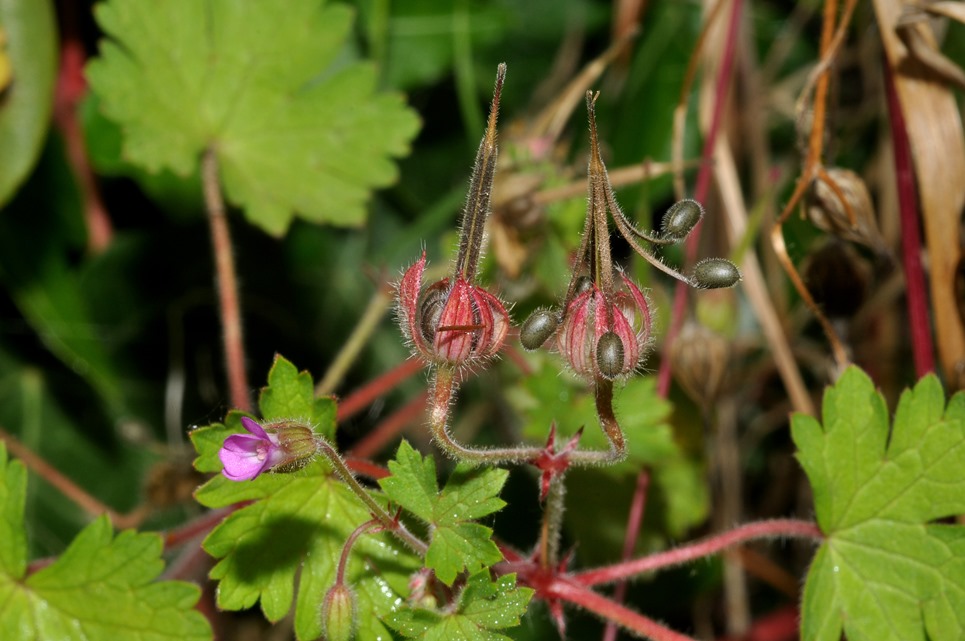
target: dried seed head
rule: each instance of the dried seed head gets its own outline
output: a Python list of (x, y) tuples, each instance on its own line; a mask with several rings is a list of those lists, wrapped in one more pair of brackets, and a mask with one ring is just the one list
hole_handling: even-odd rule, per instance
[(611, 331), (608, 331), (601, 335), (597, 343), (596, 350), (596, 357), (597, 365), (601, 374), (608, 379), (612, 379), (624, 373), (625, 358), (625, 354), (623, 342), (617, 334)]
[(672, 343), (670, 355), (673, 373), (678, 382), (693, 400), (704, 408), (709, 408), (717, 398), (729, 360), (730, 348), (727, 339), (697, 323), (690, 322), (685, 325), (677, 339)]
[(841, 168), (829, 168), (824, 172), (827, 180), (818, 178), (812, 185), (808, 196), (807, 215), (814, 225), (843, 239), (861, 244), (882, 255), (888, 254), (889, 250), (885, 241), (878, 228), (871, 197), (863, 180), (853, 171)]
[(721, 258), (711, 258), (698, 262), (690, 279), (696, 287), (706, 289), (728, 288), (736, 285), (741, 279), (741, 275), (737, 267), (731, 261)]
[(704, 213), (703, 207), (697, 201), (690, 199), (684, 199), (676, 203), (664, 214), (661, 225), (664, 238), (668, 240), (679, 241), (686, 237), (700, 221)]
[(542, 346), (556, 331), (559, 324), (559, 314), (551, 309), (538, 309), (531, 314), (520, 329), (520, 341), (523, 347), (528, 350), (535, 350)]

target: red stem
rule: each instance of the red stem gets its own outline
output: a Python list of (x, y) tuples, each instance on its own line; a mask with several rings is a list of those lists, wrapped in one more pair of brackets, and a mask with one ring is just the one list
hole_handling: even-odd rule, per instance
[(341, 401), (338, 406), (336, 420), (341, 421), (345, 420), (356, 414), (375, 400), (424, 368), (424, 363), (416, 358), (410, 358), (393, 369), (370, 381)]
[(564, 579), (558, 579), (548, 587), (548, 596), (569, 602), (595, 614), (608, 621), (614, 622), (639, 635), (655, 641), (696, 641), (691, 637), (684, 635), (666, 627), (649, 618), (583, 586)]
[(925, 279), (920, 257), (921, 243), (919, 227), (918, 198), (905, 122), (894, 84), (893, 73), (890, 66), (885, 62), (885, 82), (890, 126), (893, 144), (901, 227), (903, 264), (906, 282), (907, 301), (912, 349), (917, 378), (935, 370), (934, 353), (928, 309), (928, 300)]
[[(627, 561), (632, 557), (636, 542), (641, 526), (645, 511), (646, 501), (650, 478), (648, 470), (645, 468), (638, 473), (636, 488), (631, 505), (622, 555), (622, 560)], [(626, 581), (620, 581), (614, 589), (613, 600), (618, 603), (624, 603), (627, 587)], [(615, 641), (617, 632), (616, 622), (609, 621), (606, 626), (603, 637), (603, 641)]]
[(244, 501), (225, 508), (204, 513), (200, 517), (167, 532), (163, 533), (164, 549), (169, 550), (194, 540), (197, 536), (210, 530), (219, 524), (233, 512), (249, 505), (252, 501)]
[(742, 525), (728, 532), (712, 536), (693, 544), (650, 555), (631, 561), (577, 573), (572, 576), (579, 584), (588, 588), (597, 585), (611, 583), (656, 570), (678, 565), (716, 553), (727, 548), (749, 540), (773, 538), (807, 538), (820, 541), (825, 537), (814, 522), (791, 519), (775, 519)]
[(209, 148), (203, 156), (201, 172), (204, 196), (212, 238), (218, 288), (226, 367), (232, 406), (242, 411), (250, 412), (252, 408), (247, 378), (242, 326), (235, 264), (227, 221), (227, 214), (222, 196), (218, 172), (218, 161), (215, 151)]
[(406, 427), (423, 415), (428, 397), (428, 391), (423, 391), (378, 424), (373, 430), (345, 453), (361, 460), (367, 458), (381, 451), (385, 445), (396, 437)]

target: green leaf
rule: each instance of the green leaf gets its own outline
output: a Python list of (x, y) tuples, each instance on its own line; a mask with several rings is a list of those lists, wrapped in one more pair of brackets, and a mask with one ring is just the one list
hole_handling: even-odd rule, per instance
[(792, 421), (792, 434), (799, 451), (797, 455), (813, 486), (818, 524), (827, 536), (808, 572), (802, 609), (802, 639), (837, 641), (843, 632), (851, 641), (965, 639), (965, 527), (937, 524), (932, 521), (965, 512), (965, 394), (955, 395), (946, 408), (941, 383), (931, 374), (903, 394), (890, 431), (886, 403), (866, 374), (852, 366), (824, 396), (822, 423), (799, 414)]
[(457, 467), (440, 493), (438, 489), (435, 466), (431, 457), (424, 457), (403, 440), (394, 461), (389, 462), (390, 476), (378, 481), (389, 498), (430, 525), (431, 539), (425, 560), (426, 567), (433, 569), (439, 579), (449, 586), (464, 569), (474, 573), (502, 560), (502, 555), (491, 539), (492, 529), (469, 521), (494, 513), (506, 505), (498, 496), (508, 476), (506, 470), (479, 468)]
[[(259, 600), (266, 619), (275, 622), (286, 616), (295, 600), (295, 632), (299, 639), (315, 639), (321, 635), (319, 609), (327, 591), (334, 583), (336, 567), (345, 541), (354, 529), (371, 518), (368, 510), (346, 486), (335, 478), (325, 460), (318, 460), (298, 472), (290, 474), (265, 474), (252, 481), (232, 482), (221, 476), (214, 478), (197, 491), (197, 501), (209, 507), (226, 507), (244, 501), (255, 501), (230, 515), (203, 541), (204, 550), (219, 560), (210, 575), (219, 581), (217, 606), (231, 610), (250, 608)], [(360, 538), (352, 550), (346, 578), (358, 595), (358, 638), (387, 638), (388, 634), (379, 619), (396, 607), (400, 594), (406, 594), (409, 575), (420, 566), (419, 559), (386, 534), (369, 534)]]
[(57, 561), (26, 577), (26, 542), (23, 519), (26, 473), (22, 463), (8, 461), (5, 447), (0, 443), (0, 509), (3, 515), (0, 526), (0, 638), (27, 641), (54, 639), (90, 641), (136, 638), (146, 641), (212, 639), (207, 620), (193, 608), (201, 593), (195, 585), (176, 581), (155, 581), (163, 569), (161, 536), (125, 531), (114, 537), (108, 517), (98, 518), (82, 531)]
[(343, 50), (352, 28), (352, 11), (343, 5), (316, 0), (292, 0), (281, 12), (276, 6), (256, 0), (109, 0), (96, 8), (97, 21), (110, 38), (101, 45), (101, 56), (88, 64), (87, 73), (92, 89), (100, 96), (105, 114), (120, 123), (125, 133), (124, 152), (127, 158), (153, 172), (165, 168), (186, 176), (195, 171), (199, 155), (207, 149), (215, 149), (228, 199), (242, 207), (249, 220), (273, 234), (284, 234), (296, 213), (308, 221), (347, 225), (362, 224), (369, 190), (395, 182), (398, 171), (389, 157), (405, 155), (420, 124), (398, 94), (377, 94), (375, 70), (367, 63), (346, 62)]
[(454, 612), (442, 612), (423, 608), (403, 609), (389, 615), (385, 621), (404, 637), (429, 641), (509, 641), (509, 637), (492, 631), (518, 626), (534, 591), (528, 588), (517, 588), (515, 575), (504, 575), (492, 583), (488, 572), (484, 571), (470, 577), (459, 598), (458, 607)]
[[(233, 482), (218, 474), (196, 492), (197, 501), (210, 508), (226, 507), (243, 502), (253, 502), (229, 515), (203, 542), (204, 550), (219, 560), (210, 575), (219, 581), (218, 606), (230, 610), (246, 609), (260, 601), (265, 617), (274, 622), (284, 617), (295, 603), (295, 632), (298, 639), (315, 639), (322, 635), (320, 609), (325, 594), (334, 583), (336, 567), (346, 540), (356, 527), (372, 519), (368, 508), (335, 476), (326, 458), (320, 458), (295, 473), (266, 473), (251, 481)], [(386, 534), (366, 534), (357, 541), (349, 560), (347, 579), (358, 595), (358, 638), (388, 638), (388, 632), (379, 619), (398, 606), (398, 594), (406, 594), (409, 575), (422, 565), (419, 559)], [(312, 423), (318, 432), (334, 435), (335, 401), (330, 398), (314, 399), (312, 378), (277, 355), (260, 398), (260, 408), (266, 421), (299, 417)], [(222, 466), (217, 453), (227, 435), (244, 432), (240, 412), (229, 412), (224, 423), (192, 431), (191, 439), (199, 454), (194, 465), (203, 472), (220, 472)]]
[(9, 65), (11, 84), (0, 87), (0, 147), (3, 151), (3, 160), (0, 164), (0, 207), (5, 204), (27, 176), (39, 157), (50, 121), (57, 67), (57, 37), (52, 0), (33, 0), (29, 2), (14, 0), (0, 0), (0, 65)]
[(334, 438), (336, 426), (336, 403), (332, 397), (315, 398), (313, 379), (307, 371), (299, 373), (294, 365), (281, 356), (277, 354), (268, 376), (268, 386), (262, 389), (259, 399), (259, 405), (263, 419), (267, 422), (285, 419), (298, 419), (308, 421), (318, 433), (330, 440)]

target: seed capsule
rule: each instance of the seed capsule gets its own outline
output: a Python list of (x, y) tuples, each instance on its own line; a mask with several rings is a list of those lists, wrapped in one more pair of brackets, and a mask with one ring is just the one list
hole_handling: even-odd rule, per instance
[(704, 213), (703, 208), (699, 202), (691, 199), (686, 199), (678, 202), (668, 209), (664, 215), (661, 224), (664, 238), (671, 240), (680, 240), (686, 237), (700, 221)]
[(741, 275), (737, 267), (731, 262), (722, 258), (711, 258), (699, 262), (695, 267), (691, 279), (696, 287), (707, 289), (727, 288), (736, 285), (741, 279)]
[(625, 360), (624, 346), (622, 341), (618, 335), (612, 331), (608, 331), (600, 336), (596, 348), (596, 358), (600, 373), (607, 379), (612, 379), (618, 376), (623, 372)]
[(446, 300), (447, 296), (447, 281), (440, 281), (429, 288), (423, 297), (419, 309), (419, 328), (423, 337), (428, 343), (434, 340)]
[(557, 313), (549, 309), (538, 309), (532, 313), (524, 323), (520, 330), (520, 341), (523, 347), (528, 350), (534, 350), (540, 347), (556, 332), (559, 322), (559, 317)]

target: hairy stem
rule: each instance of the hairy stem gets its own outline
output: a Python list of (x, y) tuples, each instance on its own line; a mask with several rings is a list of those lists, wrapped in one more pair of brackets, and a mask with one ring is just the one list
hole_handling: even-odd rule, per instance
[(386, 531), (390, 532), (414, 551), (423, 556), (429, 548), (427, 544), (407, 530), (401, 522), (388, 512), (361, 486), (333, 446), (327, 441), (323, 439), (318, 440), (321, 453), (327, 458), (340, 478), (367, 507), (372, 515)]
[(361, 524), (349, 535), (344, 544), (341, 552), (337, 566), (335, 580), (335, 585), (340, 585), (344, 584), (345, 573), (352, 548), (358, 539), (364, 534), (380, 525), (379, 520), (370, 520)]
[(565, 580), (558, 580), (553, 582), (547, 591), (551, 596), (582, 608), (599, 616), (605, 620), (611, 621), (636, 634), (654, 641), (696, 641), (691, 637), (677, 632), (647, 617), (589, 589), (581, 584)]
[[(627, 560), (632, 557), (643, 519), (646, 505), (646, 500), (650, 479), (649, 471), (645, 468), (639, 472), (636, 483), (636, 487), (630, 509), (622, 554), (622, 559)], [(626, 595), (627, 581), (621, 580), (615, 587), (612, 599), (618, 603), (623, 603)], [(615, 641), (617, 632), (616, 622), (608, 621), (603, 636), (603, 641)]]
[(558, 563), (559, 557), (561, 530), (565, 508), (565, 486), (563, 482), (564, 478), (562, 474), (552, 479), (546, 499), (540, 533), (539, 554), (540, 566), (544, 569), (555, 567)]
[(218, 176), (218, 161), (214, 149), (208, 149), (203, 156), (201, 169), (204, 197), (211, 231), (216, 270), (225, 356), (231, 402), (235, 408), (249, 413), (252, 409), (245, 365), (245, 357), (236, 272), (226, 213)]
[(615, 565), (585, 571), (573, 575), (575, 580), (581, 585), (587, 587), (610, 583), (623, 579), (682, 564), (717, 553), (729, 547), (751, 540), (779, 538), (801, 538), (822, 541), (825, 536), (814, 522), (791, 519), (775, 519), (745, 524), (725, 533), (708, 537), (702, 541)]

